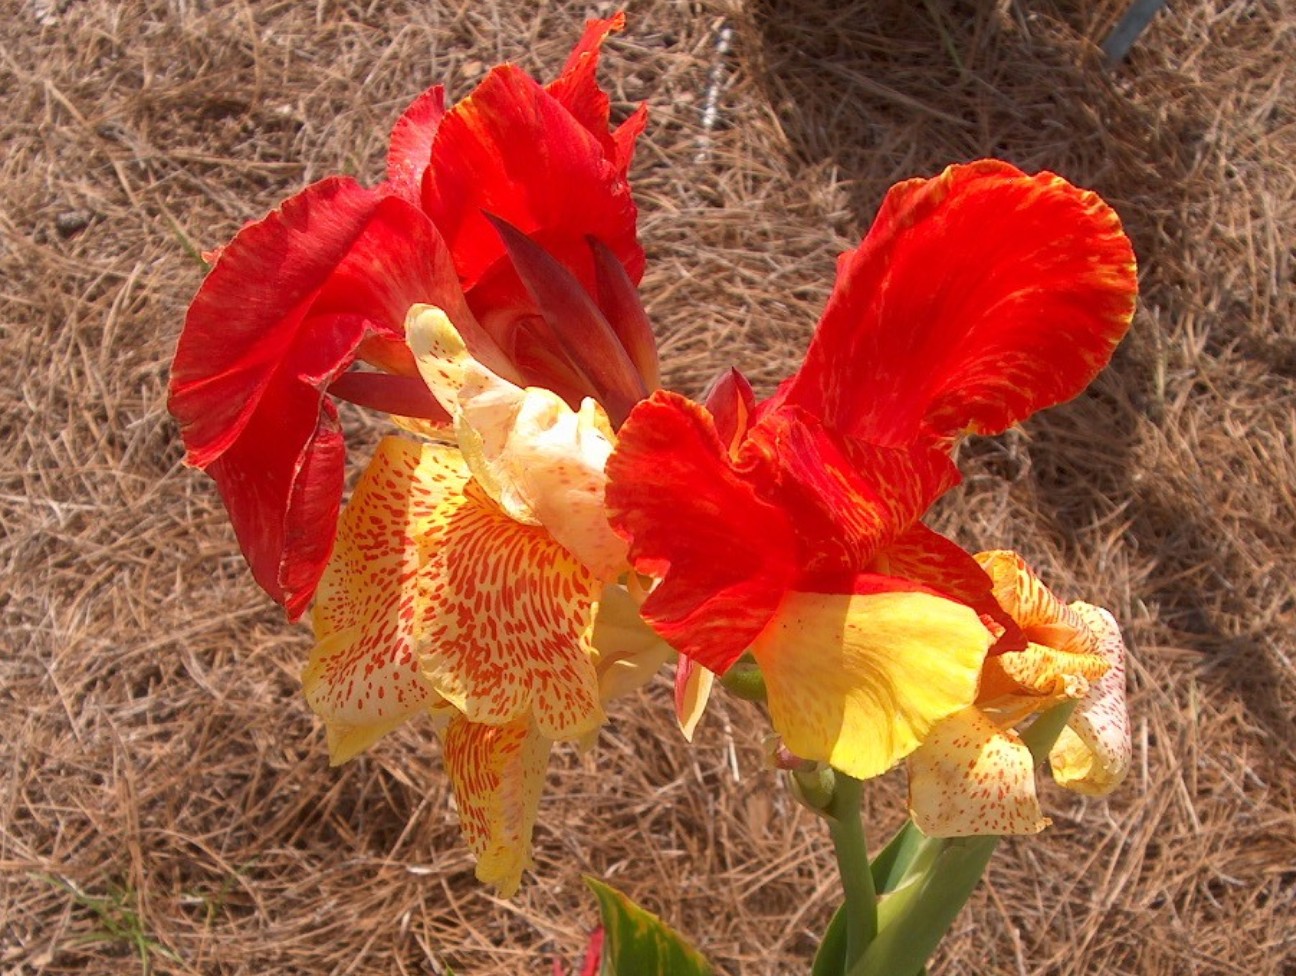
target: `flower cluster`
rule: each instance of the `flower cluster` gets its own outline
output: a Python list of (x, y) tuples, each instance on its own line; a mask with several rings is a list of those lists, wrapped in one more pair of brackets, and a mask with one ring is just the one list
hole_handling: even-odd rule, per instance
[[(647, 113), (642, 105), (617, 126), (595, 76), (602, 44), (624, 19), (592, 20), (557, 78), (543, 86), (511, 64), (495, 68), (467, 98), (448, 108), (440, 86), (418, 97), (392, 129), (386, 180), (371, 189), (339, 176), (309, 186), (221, 248), (188, 313), (173, 364), (170, 404), (193, 464), (214, 478), (256, 581), (296, 619), (310, 607), (316, 642), (303, 676), (306, 699), (325, 724), (332, 762), (343, 763), (416, 714), (432, 718), (480, 878), (511, 894), (530, 861), (530, 837), (552, 743), (593, 741), (608, 702), (680, 656), (678, 699), (689, 732), (715, 676), (748, 659), (761, 672), (772, 726), (790, 752), (863, 780), (908, 761), (913, 821), (928, 835), (1030, 833), (1047, 823), (1035, 796), (1033, 760), (1014, 729), (1059, 702), (1078, 702), (1049, 759), (1057, 781), (1085, 792), (1104, 793), (1119, 783), (1129, 759), (1121, 636), (1110, 613), (1083, 603), (1061, 604), (1013, 552), (968, 553), (921, 522), (931, 505), (960, 481), (952, 450), (966, 433), (993, 434), (1080, 392), (1106, 363), (1131, 322), (1136, 286), (1133, 255), (1114, 212), (1096, 196), (1049, 174), (1028, 175), (1001, 161), (978, 161), (894, 186), (859, 247), (841, 256), (836, 284), (800, 369), (762, 401), (736, 370), (723, 374), (700, 403), (660, 389), (656, 345), (636, 289), (645, 266), (627, 174)], [(390, 414), (393, 422), (343, 508), (346, 455), (337, 399)]]

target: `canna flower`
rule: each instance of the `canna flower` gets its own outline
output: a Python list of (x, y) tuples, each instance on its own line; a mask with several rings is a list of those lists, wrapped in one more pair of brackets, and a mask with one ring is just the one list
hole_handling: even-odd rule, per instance
[[(180, 423), (190, 462), (214, 477), (256, 580), (295, 618), (311, 603), (316, 642), (302, 680), (308, 704), (324, 720), (332, 763), (347, 761), (414, 715), (431, 715), (479, 878), (510, 894), (530, 861), (531, 833), (552, 742), (592, 740), (610, 697), (641, 684), (671, 652), (637, 621), (636, 604), (615, 581), (628, 567), (625, 542), (609, 527), (604, 510), (605, 467), (618, 425), (657, 382), (656, 347), (635, 288), (644, 265), (626, 173), (645, 115), (642, 106), (617, 128), (609, 127), (609, 99), (593, 79), (602, 42), (625, 19), (592, 20), (557, 80), (543, 87), (512, 65), (497, 66), (465, 100), (447, 110), (439, 86), (418, 97), (393, 128), (386, 181), (371, 190), (340, 176), (311, 185), (222, 248), (188, 313), (173, 365), (170, 408)], [(383, 438), (340, 515), (345, 455), (335, 398), (384, 411), (406, 432)]]
[(1012, 727), (1029, 717), (1068, 700), (1079, 702), (1048, 758), (1058, 785), (1091, 796), (1110, 794), (1126, 776), (1131, 756), (1130, 730), (1125, 703), (1125, 649), (1117, 623), (1108, 611), (1079, 601), (1064, 606), (1015, 552), (993, 551), (976, 555), (993, 582), (995, 598), (1020, 628), (1029, 643), (986, 658), (976, 703), (940, 723), (908, 760), (911, 812), (915, 825), (930, 836), (1035, 833), (1047, 826), (1036, 795), (1033, 757)]
[[(466, 99), (447, 110), (442, 86), (431, 88), (412, 103), (392, 129), (385, 182), (371, 189), (340, 175), (309, 186), (215, 252), (213, 268), (190, 306), (172, 366), (169, 407), (180, 425), (189, 463), (214, 477), (254, 577), (294, 619), (304, 613), (329, 558), (343, 490), (345, 448), (335, 398), (436, 424), (449, 419), (423, 386), (403, 331), (410, 308), (425, 303), (444, 308), (475, 355), (508, 380), (553, 389), (574, 406), (586, 395), (597, 397), (618, 420), (656, 383), (655, 346), (633, 289), (645, 265), (626, 173), (647, 117), (643, 105), (615, 129), (609, 126), (609, 99), (594, 80), (602, 41), (625, 22), (619, 16), (591, 21), (558, 78), (544, 87), (513, 65), (496, 66)], [(575, 289), (524, 274), (515, 260), (520, 248), (580, 285)]]
[(721, 675), (748, 651), (763, 674), (772, 724), (791, 752), (861, 778), (878, 775), (915, 751), (937, 728), (975, 703), (989, 649), (1025, 645), (1021, 629), (995, 598), (992, 580), (970, 555), (920, 522), (930, 505), (960, 479), (949, 453), (957, 438), (969, 432), (992, 434), (1080, 392), (1105, 364), (1130, 324), (1136, 288), (1133, 254), (1116, 216), (1099, 198), (1047, 173), (1029, 176), (1002, 162), (981, 161), (892, 187), (862, 245), (839, 259), (837, 282), (800, 369), (762, 404), (736, 371), (722, 378), (702, 404), (659, 391), (632, 411), (607, 466), (609, 512), (614, 525), (629, 539), (631, 564), (660, 581), (641, 609), (654, 630), (694, 663)]

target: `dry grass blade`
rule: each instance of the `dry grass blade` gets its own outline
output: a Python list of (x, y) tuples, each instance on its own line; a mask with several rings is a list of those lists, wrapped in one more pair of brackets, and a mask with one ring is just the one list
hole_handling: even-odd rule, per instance
[[(575, 958), (595, 917), (578, 875), (602, 875), (671, 920), (734, 975), (802, 972), (835, 895), (825, 832), (763, 772), (755, 714), (731, 701), (706, 718), (694, 749), (678, 741), (663, 684), (619, 708), (594, 757), (559, 752), (542, 812), (536, 877), (511, 904), (498, 903), (474, 883), (429, 730), (412, 725), (344, 769), (328, 769), (321, 734), (300, 700), (297, 678), (308, 642), (254, 590), (210, 483), (186, 469), (164, 406), (166, 370), (182, 312), (202, 273), (194, 257), (306, 182), (339, 170), (377, 179), (388, 126), (411, 96), (437, 80), (461, 96), (489, 64), (509, 58), (550, 73), (562, 62), (587, 8), (569, 3), (244, 4), (201, 0), (9, 0), (0, 45), (0, 335), (6, 376), (0, 384), (0, 698), (7, 725), (0, 755), (0, 967), (7, 973), (220, 973), (387, 974), (548, 972), (550, 957)], [(1004, 438), (967, 445), (967, 485), (938, 518), (968, 544), (1017, 546), (1061, 592), (1110, 605), (1130, 629), (1137, 768), (1128, 786), (1104, 804), (1047, 792), (1055, 826), (1044, 838), (1007, 843), (931, 971), (943, 974), (1287, 975), (1296, 972), (1296, 569), (1296, 84), (1296, 17), (1286, 0), (1181, 4), (1157, 19), (1119, 70), (1107, 71), (1097, 50), (1124, 3), (854, 0), (750, 0), (744, 5), (643, 0), (607, 60), (618, 112), (647, 97), (654, 115), (634, 171), (651, 268), (642, 288), (670, 384), (693, 393), (733, 361), (766, 391), (796, 364), (830, 284), (835, 253), (854, 243), (889, 183), (977, 155), (998, 155), (1099, 189), (1123, 214), (1142, 262), (1143, 307), (1129, 343), (1092, 393)], [(899, 820), (902, 784), (886, 778), (868, 797), (878, 835)], [(717, 35), (728, 23), (734, 43), (717, 66)], [(358, 445), (375, 432), (351, 416)]]

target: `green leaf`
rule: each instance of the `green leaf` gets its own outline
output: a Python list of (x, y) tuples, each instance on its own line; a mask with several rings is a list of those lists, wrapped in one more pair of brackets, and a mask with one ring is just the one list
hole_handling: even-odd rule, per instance
[(641, 908), (620, 892), (587, 875), (584, 880), (598, 898), (605, 937), (600, 976), (713, 976), (714, 971), (703, 957), (677, 933), (655, 915)]
[(846, 945), (846, 918), (844, 906), (840, 906), (833, 915), (825, 931), (813, 962), (810, 976), (843, 976), (845, 969)]

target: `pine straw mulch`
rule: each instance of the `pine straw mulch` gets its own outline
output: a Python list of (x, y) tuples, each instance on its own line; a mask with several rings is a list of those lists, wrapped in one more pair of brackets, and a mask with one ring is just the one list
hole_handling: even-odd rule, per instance
[[(538, 868), (518, 898), (504, 904), (474, 883), (428, 729), (411, 725), (344, 769), (328, 769), (321, 732), (297, 693), (309, 635), (287, 624), (249, 580), (210, 481), (186, 469), (164, 402), (167, 365), (184, 308), (202, 273), (186, 248), (211, 246), (306, 182), (342, 170), (377, 179), (388, 127), (408, 98), (439, 79), (460, 95), (496, 60), (554, 72), (590, 9), (563, 3), (244, 4), (197, 0), (6, 0), (0, 44), (0, 184), (2, 652), (0, 971), (7, 973), (444, 973), (548, 973), (552, 957), (576, 958), (595, 913), (579, 874), (603, 875), (681, 926), (730, 974), (802, 973), (836, 890), (825, 831), (763, 770), (759, 715), (743, 703), (721, 702), (689, 749), (672, 730), (665, 679), (618, 708), (595, 756), (559, 750), (537, 832)], [(1136, 754), (1133, 776), (1109, 802), (1088, 802), (1044, 787), (1054, 827), (1040, 838), (1007, 841), (931, 971), (937, 974), (1296, 974), (1295, 562), (1296, 460), (1296, 119), (1293, 112), (1296, 12), (1289, 2), (1216, 0), (1163, 12), (1122, 67), (1108, 72), (1095, 51), (1123, 0), (752, 0), (744, 6), (643, 0), (602, 72), (622, 108), (647, 97), (654, 118), (634, 168), (651, 268), (643, 287), (674, 385), (694, 393), (714, 370), (734, 360), (766, 390), (797, 362), (830, 284), (835, 253), (853, 244), (889, 183), (983, 154), (1056, 171), (1102, 192), (1124, 216), (1142, 262), (1143, 304), (1130, 339), (1090, 393), (1002, 438), (965, 445), (966, 485), (935, 519), (969, 545), (1018, 547), (1066, 595), (1108, 605), (1128, 627)], [(877, 837), (900, 819), (902, 784), (892, 775), (869, 791)], [(701, 126), (709, 84), (717, 94), (718, 124)], [(358, 443), (375, 431), (352, 417)]]

